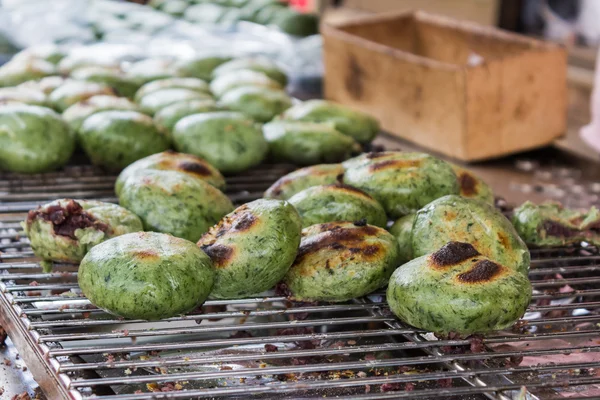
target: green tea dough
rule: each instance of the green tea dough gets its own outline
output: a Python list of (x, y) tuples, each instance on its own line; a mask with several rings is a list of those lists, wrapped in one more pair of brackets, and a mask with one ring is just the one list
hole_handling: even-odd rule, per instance
[(483, 201), (491, 204), (495, 204), (495, 198), (492, 189), (484, 181), (469, 170), (450, 163), (457, 177), (460, 191), (459, 194), (464, 197)]
[(243, 58), (238, 58), (227, 62), (217, 67), (213, 72), (213, 78), (219, 77), (219, 76), (242, 70), (250, 70), (260, 72), (277, 82), (278, 82), (281, 87), (285, 87), (288, 81), (286, 73), (276, 65), (276, 63), (265, 57), (247, 57)]
[(135, 95), (135, 99), (138, 103), (144, 96), (159, 90), (174, 88), (182, 88), (204, 93), (211, 93), (208, 84), (203, 80), (195, 78), (187, 78), (175, 77), (173, 78), (168, 78), (156, 80), (147, 83), (140, 87)]
[(289, 203), (278, 200), (259, 199), (241, 206), (225, 217), (198, 241), (198, 246), (210, 256), (216, 268), (216, 282), (210, 297), (217, 299), (226, 299), (241, 298), (256, 295), (271, 288), (284, 277), (295, 258), (300, 241), (301, 223), (297, 212)]
[(381, 203), (390, 218), (395, 219), (414, 212), (436, 199), (449, 194), (457, 194), (459, 190), (457, 179), (450, 165), (446, 162), (424, 153), (408, 152), (384, 152), (380, 153), (369, 153), (343, 163), (346, 169), (344, 176), (344, 183), (354, 186), (370, 194)]
[(39, 59), (16, 59), (8, 62), (0, 67), (0, 87), (8, 87), (15, 86), (28, 81), (34, 80), (38, 80), (42, 78), (56, 73), (56, 68), (52, 63)]
[(118, 205), (90, 200), (60, 199), (44, 205), (30, 211), (23, 225), (24, 230), (30, 241), (34, 254), (44, 260), (71, 263), (79, 263), (92, 247), (108, 239), (128, 233), (135, 232), (143, 230), (142, 223), (138, 216)]
[(140, 85), (142, 85), (148, 82), (158, 80), (174, 77), (176, 73), (173, 60), (154, 58), (150, 58), (131, 64), (125, 71), (127, 76), (130, 77)]
[(99, 83), (71, 80), (69, 80), (51, 92), (48, 98), (50, 103), (57, 111), (64, 112), (67, 108), (76, 103), (97, 95), (115, 95), (114, 91), (109, 86)]
[(399, 247), (402, 264), (413, 259), (412, 252), (412, 233), (413, 225), (417, 214), (410, 214), (398, 219), (389, 229), (390, 233), (397, 239)]
[(180, 120), (189, 115), (219, 111), (219, 109), (214, 100), (208, 99), (199, 100), (181, 101), (165, 107), (158, 111), (154, 116), (155, 123), (167, 131), (172, 132), (175, 126)]
[(232, 110), (241, 112), (259, 122), (268, 122), (292, 105), (292, 100), (284, 91), (270, 88), (253, 86), (241, 86), (228, 91), (220, 98), (220, 105)]
[(269, 198), (286, 200), (299, 192), (310, 187), (337, 183), (343, 177), (344, 169), (341, 164), (321, 164), (299, 169), (282, 177), (269, 187), (264, 194), (264, 198)]
[(98, 112), (85, 119), (78, 132), (79, 142), (93, 164), (104, 167), (109, 170), (120, 170), (137, 160), (152, 154), (167, 150), (170, 146), (170, 140), (167, 135), (156, 127), (151, 117), (135, 111), (124, 111), (115, 110)]
[(379, 123), (376, 119), (369, 115), (364, 113), (339, 104), (324, 100), (309, 100), (295, 106), (287, 110), (282, 116), (282, 119), (315, 122), (320, 122), (331, 123), (338, 131), (351, 137), (361, 143), (367, 143), (373, 140), (380, 129)]
[(526, 276), (508, 267), (481, 255), (469, 243), (450, 242), (434, 253), (422, 256), (405, 264), (394, 272), (389, 282), (387, 293), (387, 301), (393, 313), (401, 320), (417, 328), (443, 335), (455, 334), (464, 337), (474, 334), (484, 334), (511, 327), (523, 315), (532, 297), (531, 284)]
[(195, 58), (179, 61), (176, 66), (177, 75), (181, 76), (198, 78), (206, 81), (210, 81), (214, 69), (226, 62), (231, 60), (232, 58), (228, 56), (200, 56)]
[(161, 170), (146, 170), (132, 175), (125, 180), (119, 194), (119, 201), (121, 205), (138, 215), (142, 220), (145, 230), (167, 233), (190, 240), (195, 242), (225, 215), (233, 210), (232, 202), (219, 190), (201, 179), (177, 171)]
[(45, 106), (46, 102), (46, 97), (44, 93), (37, 89), (30, 88), (26, 87), (18, 86), (16, 87), (10, 87), (0, 88), (0, 104), (18, 103), (34, 105)]
[(97, 95), (74, 104), (65, 110), (62, 115), (63, 119), (69, 124), (74, 131), (78, 131), (85, 120), (90, 116), (98, 112), (112, 110), (141, 111), (139, 106), (126, 98), (118, 97), (107, 95)]
[(230, 72), (217, 75), (210, 84), (211, 91), (215, 96), (219, 98), (226, 94), (229, 91), (236, 88), (245, 86), (256, 87), (263, 87), (278, 90), (282, 90), (282, 87), (280, 83), (261, 72), (252, 70), (237, 70)]
[(246, 118), (243, 114), (232, 112), (213, 112), (187, 116), (179, 121), (175, 126), (173, 133), (175, 148), (179, 151), (186, 153), (193, 154), (206, 160), (220, 171), (225, 174), (243, 171), (260, 163), (266, 155), (268, 146), (260, 130), (253, 121)]
[(290, 291), (293, 299), (303, 301), (321, 301), (340, 302), (364, 296), (386, 285), (392, 273), (399, 265), (399, 254), (397, 242), (393, 236), (383, 229), (373, 226), (348, 222), (334, 222), (315, 225), (302, 230), (302, 238), (297, 257), (284, 280)]
[(38, 173), (50, 171), (63, 166), (68, 162), (75, 147), (75, 135), (57, 113), (50, 109), (38, 106), (14, 104), (0, 106), (0, 169), (10, 171), (24, 173)]
[(165, 234), (149, 232), (132, 233), (108, 240), (94, 247), (86, 256), (79, 267), (78, 282), (82, 291), (92, 304), (112, 314), (126, 318), (150, 320), (172, 317), (192, 311), (206, 300), (214, 283), (214, 269), (209, 258), (191, 242)]
[(367, 193), (347, 185), (338, 183), (329, 185), (315, 186), (306, 189), (292, 196), (288, 201), (296, 208), (302, 219), (302, 226), (307, 227), (316, 224), (339, 221), (347, 221), (352, 222), (364, 220), (368, 224), (380, 227), (385, 227), (387, 223), (387, 216), (381, 205)]
[(212, 98), (209, 94), (189, 89), (181, 88), (164, 88), (147, 94), (140, 99), (139, 102), (140, 107), (147, 113), (153, 115), (162, 109), (172, 104), (179, 102), (186, 102), (194, 100), (211, 100)]
[(206, 161), (193, 155), (175, 152), (171, 150), (167, 150), (141, 159), (131, 164), (122, 171), (118, 177), (115, 184), (115, 191), (118, 196), (125, 181), (132, 175), (149, 170), (164, 170), (177, 171), (202, 180), (221, 190), (225, 188), (225, 179), (217, 169)]
[(75, 69), (70, 76), (75, 79), (83, 81), (95, 82), (104, 84), (112, 88), (121, 96), (132, 98), (135, 94), (139, 87), (139, 85), (133, 78), (125, 76), (125, 74), (118, 68), (95, 66), (87, 66)]
[(361, 149), (359, 144), (350, 137), (344, 135), (328, 124), (315, 123), (299, 121), (274, 121), (263, 126), (263, 133), (269, 144), (270, 154), (274, 160), (291, 162), (298, 165), (309, 165), (321, 163), (330, 163), (343, 161)]
[(468, 199), (455, 195), (450, 195), (435, 200), (417, 212), (412, 234), (412, 241), (413, 257), (419, 257), (434, 252), (450, 241), (469, 243), (481, 254), (509, 268), (527, 274), (530, 264), (530, 254), (525, 244), (520, 238), (510, 221), (498, 210), (491, 205), (477, 200)]

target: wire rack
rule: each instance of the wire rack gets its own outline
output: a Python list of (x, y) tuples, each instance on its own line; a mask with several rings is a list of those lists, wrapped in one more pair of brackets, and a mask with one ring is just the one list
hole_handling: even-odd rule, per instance
[[(69, 167), (65, 172), (35, 176), (0, 175), (0, 321), (49, 399), (76, 399), (90, 397), (115, 400), (205, 398), (324, 398), (383, 399), (387, 398), (506, 399), (583, 399), (600, 397), (600, 252), (593, 246), (532, 251), (533, 260), (530, 274), (535, 296), (525, 318), (509, 330), (473, 339), (440, 338), (400, 323), (388, 310), (383, 292), (342, 304), (293, 303), (273, 291), (256, 298), (226, 301), (210, 301), (188, 315), (152, 322), (117, 319), (90, 304), (77, 288), (77, 266), (57, 264), (51, 272), (42, 271), (19, 225), (30, 208), (59, 197), (88, 198), (115, 201), (112, 186), (115, 178), (89, 167)], [(292, 170), (289, 166), (270, 164), (228, 180), (228, 193), (236, 204), (255, 199), (280, 176)]]

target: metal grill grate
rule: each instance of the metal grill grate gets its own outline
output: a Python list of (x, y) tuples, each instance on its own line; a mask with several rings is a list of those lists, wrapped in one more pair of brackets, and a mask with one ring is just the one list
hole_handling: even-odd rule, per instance
[[(345, 304), (292, 303), (272, 292), (258, 298), (227, 301), (210, 301), (191, 314), (156, 322), (117, 319), (94, 307), (81, 295), (76, 283), (77, 266), (58, 264), (50, 274), (41, 270), (19, 226), (25, 212), (38, 204), (60, 197), (95, 198), (114, 201), (112, 187), (114, 176), (104, 176), (92, 167), (72, 167), (66, 173), (24, 177), (0, 176), (0, 324), (6, 328), (40, 385), (52, 399), (97, 396), (104, 399), (202, 398), (303, 398), (344, 397), (364, 399), (401, 398), (494, 399), (528, 398), (559, 399), (567, 392), (572, 400), (600, 396), (600, 267), (600, 253), (596, 247), (566, 248), (533, 251), (531, 278), (535, 291), (534, 300), (524, 319), (509, 331), (496, 333), (480, 340), (438, 339), (425, 332), (401, 324), (389, 313), (382, 293)], [(230, 179), (228, 193), (238, 203), (256, 198), (276, 179), (291, 168), (273, 164)]]

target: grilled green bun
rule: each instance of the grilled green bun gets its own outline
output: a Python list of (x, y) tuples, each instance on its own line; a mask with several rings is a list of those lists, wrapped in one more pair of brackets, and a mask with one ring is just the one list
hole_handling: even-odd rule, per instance
[(473, 334), (483, 334), (510, 327), (524, 314), (532, 295), (531, 285), (527, 277), (510, 267), (504, 266), (481, 255), (469, 243), (450, 242), (434, 253), (422, 256), (398, 268), (391, 277), (387, 291), (387, 301), (394, 314), (403, 321), (418, 328), (444, 335), (456, 333), (463, 337)]
[(0, 106), (0, 164), (0, 169), (10, 171), (24, 173), (35, 173), (46, 172), (60, 167), (68, 162), (75, 147), (75, 135), (57, 113), (48, 108), (29, 105), (12, 104)]
[(321, 164), (299, 169), (280, 178), (264, 193), (264, 197), (267, 198), (286, 200), (307, 188), (315, 186), (333, 184), (337, 183), (343, 177), (344, 169), (341, 164)]
[(400, 218), (393, 224), (389, 230), (392, 235), (397, 239), (403, 264), (413, 259), (412, 252), (412, 228), (417, 214), (410, 214)]
[(460, 191), (459, 193), (462, 197), (480, 200), (492, 204), (496, 201), (492, 189), (483, 180), (467, 169), (458, 166), (453, 164), (450, 164), (454, 171), (457, 177)]
[(78, 132), (79, 141), (92, 163), (110, 170), (120, 170), (137, 160), (152, 154), (169, 149), (170, 141), (167, 135), (156, 127), (151, 117), (135, 111), (103, 111), (94, 114), (85, 119)]
[(23, 225), (25, 232), (29, 239), (35, 255), (45, 260), (73, 263), (78, 263), (92, 247), (108, 239), (128, 233), (143, 230), (142, 223), (138, 216), (117, 205), (98, 201), (84, 200), (60, 199), (44, 205), (30, 211)]
[(557, 246), (564, 246), (579, 243), (583, 241), (595, 244), (600, 244), (600, 235), (597, 230), (600, 223), (600, 213), (597, 208), (593, 207), (588, 211), (574, 210), (563, 207), (560, 203), (548, 202), (538, 205), (528, 201), (514, 210), (512, 221), (520, 237), (529, 245), (538, 247)]
[(282, 90), (280, 83), (272, 79), (262, 72), (250, 70), (236, 70), (229, 73), (224, 73), (216, 76), (210, 84), (211, 92), (217, 97), (222, 97), (227, 92), (235, 88), (245, 86), (271, 88), (271, 89)]
[(213, 71), (213, 78), (236, 71), (245, 70), (250, 70), (260, 72), (279, 83), (281, 87), (285, 87), (287, 83), (287, 76), (284, 71), (277, 66), (274, 62), (267, 58), (261, 57), (250, 57), (248, 58), (238, 58), (222, 64)]
[(224, 63), (231, 60), (231, 57), (223, 56), (201, 56), (188, 60), (184, 60), (177, 63), (176, 67), (177, 75), (188, 77), (193, 77), (209, 81), (215, 68)]
[(354, 222), (364, 220), (368, 224), (380, 227), (385, 227), (387, 222), (387, 216), (381, 205), (367, 193), (353, 187), (337, 183), (335, 184), (310, 187), (292, 196), (289, 201), (296, 209), (301, 216), (303, 227), (329, 222), (342, 221)]
[(309, 165), (321, 163), (330, 163), (342, 161), (348, 158), (353, 154), (360, 151), (360, 145), (353, 139), (340, 133), (331, 126), (326, 124), (296, 121), (274, 121), (263, 126), (263, 132), (266, 139), (269, 143), (271, 157), (276, 160), (292, 162), (299, 165)]
[(44, 106), (46, 105), (46, 95), (41, 91), (37, 89), (20, 86), (15, 87), (10, 87), (0, 88), (0, 104), (12, 104), (17, 103)]
[(204, 93), (211, 93), (208, 84), (203, 80), (195, 78), (187, 78), (175, 77), (173, 78), (168, 78), (151, 81), (141, 86), (135, 95), (135, 101), (139, 102), (143, 97), (158, 90), (176, 88), (182, 88)]
[(60, 76), (49, 76), (43, 78), (38, 81), (28, 81), (21, 84), (17, 87), (24, 87), (30, 89), (34, 89), (42, 92), (47, 96), (54, 90), (65, 83), (71, 79), (67, 78), (64, 78)]
[(56, 73), (56, 67), (51, 63), (45, 60), (26, 58), (28, 59), (15, 59), (5, 64), (0, 67), (0, 87), (9, 87), (18, 85), (31, 80), (38, 80), (44, 77), (52, 75)]
[(177, 102), (161, 109), (154, 115), (154, 122), (160, 127), (170, 132), (172, 132), (177, 122), (189, 115), (219, 111), (219, 109), (214, 100), (210, 99), (202, 99), (200, 100), (194, 100)]
[(69, 124), (74, 131), (78, 131), (86, 118), (100, 111), (117, 110), (136, 111), (141, 111), (139, 106), (126, 98), (106, 95), (97, 95), (74, 104), (65, 110), (62, 115), (63, 119)]
[(148, 82), (174, 77), (177, 74), (172, 60), (156, 58), (151, 58), (133, 63), (126, 71), (126, 75), (131, 78), (141, 86), (142, 85)]
[(399, 265), (399, 254), (397, 242), (393, 236), (383, 229), (374, 226), (344, 222), (332, 222), (334, 223), (319, 224), (303, 229), (301, 242), (297, 257), (284, 280), (296, 300), (340, 302), (363, 296), (386, 285), (392, 273)]
[(191, 242), (165, 234), (149, 232), (138, 232), (111, 239), (96, 246), (85, 256), (79, 268), (78, 279), (79, 286), (90, 302), (112, 314), (126, 318), (152, 320), (176, 316), (191, 311), (204, 302), (211, 290), (214, 280), (214, 269), (209, 258)]
[(164, 89), (157, 90), (147, 94), (140, 98), (139, 103), (140, 107), (147, 113), (153, 115), (162, 109), (170, 105), (180, 102), (186, 102), (194, 100), (211, 100), (212, 98), (208, 93), (200, 92), (191, 89), (181, 88), (166, 88)]
[(379, 131), (380, 127), (378, 121), (369, 115), (356, 110), (351, 109), (343, 105), (324, 100), (309, 100), (288, 109), (282, 116), (283, 119), (290, 120), (314, 122), (330, 123), (340, 132), (353, 138), (360, 143), (367, 143), (373, 140)]
[(219, 190), (202, 180), (181, 172), (164, 170), (147, 170), (134, 174), (125, 180), (119, 194), (119, 201), (121, 205), (138, 215), (142, 220), (145, 230), (167, 233), (190, 240), (195, 242), (213, 225), (234, 208), (231, 201)]
[(173, 136), (175, 147), (179, 151), (195, 155), (206, 160), (224, 174), (240, 172), (258, 164), (264, 159), (267, 151), (267, 144), (260, 130), (253, 121), (247, 118), (243, 114), (232, 112), (212, 112), (187, 116), (179, 121), (175, 126)]
[(49, 101), (55, 109), (61, 112), (65, 111), (67, 108), (76, 103), (97, 95), (115, 95), (114, 91), (108, 86), (100, 83), (80, 81), (72, 80), (68, 80), (51, 92), (48, 98)]
[(403, 152), (384, 152), (380, 153), (369, 153), (343, 163), (347, 170), (344, 176), (344, 183), (354, 186), (370, 194), (381, 203), (389, 216), (394, 219), (414, 212), (437, 198), (450, 194), (457, 194), (459, 190), (456, 176), (448, 163), (423, 153)]
[(139, 87), (139, 83), (132, 78), (124, 74), (119, 68), (96, 66), (88, 66), (84, 67), (78, 68), (71, 72), (71, 78), (83, 81), (102, 83), (110, 87), (121, 96), (132, 98), (135, 94)]
[(115, 184), (115, 191), (118, 196), (125, 181), (131, 176), (147, 170), (164, 170), (177, 171), (202, 180), (221, 190), (225, 189), (225, 179), (217, 169), (204, 160), (193, 155), (175, 152), (171, 150), (167, 150), (141, 159), (131, 164), (122, 171), (118, 177)]
[(271, 288), (284, 277), (295, 257), (300, 241), (301, 222), (297, 212), (289, 203), (278, 200), (259, 199), (241, 206), (225, 217), (198, 241), (198, 246), (211, 257), (217, 272), (215, 284), (210, 297), (218, 299), (241, 298), (258, 294)]
[(434, 252), (445, 244), (452, 241), (469, 243), (481, 254), (507, 267), (526, 274), (529, 269), (530, 259), (529, 251), (508, 219), (498, 210), (491, 205), (477, 200), (466, 199), (455, 195), (450, 195), (435, 200), (417, 212), (416, 218), (413, 226), (412, 239), (413, 257), (419, 257)]
[(220, 99), (220, 104), (228, 109), (241, 112), (259, 122), (268, 122), (292, 105), (292, 99), (282, 90), (265, 87), (255, 86), (240, 86), (227, 91)]

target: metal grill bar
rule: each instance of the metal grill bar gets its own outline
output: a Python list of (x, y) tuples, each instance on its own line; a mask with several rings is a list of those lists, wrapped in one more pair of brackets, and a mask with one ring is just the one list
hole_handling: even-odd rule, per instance
[[(96, 394), (103, 399), (152, 399), (156, 393), (111, 394), (114, 388), (136, 388), (140, 385), (187, 380), (196, 384), (180, 392), (160, 393), (161, 398), (282, 396), (293, 398), (349, 397), (359, 399), (408, 398), (435, 398), (447, 396), (477, 396), (493, 399), (509, 399), (507, 391), (520, 389), (524, 379), (529, 390), (598, 385), (600, 377), (572, 375), (572, 370), (600, 368), (600, 344), (593, 341), (600, 336), (600, 284), (600, 255), (596, 247), (576, 248), (534, 249), (530, 277), (536, 291), (527, 319), (510, 332), (498, 332), (483, 339), (484, 352), (472, 353), (473, 340), (464, 339), (434, 339), (422, 331), (401, 324), (388, 312), (384, 292), (349, 304), (294, 304), (279, 295), (248, 299), (207, 301), (202, 312), (160, 321), (150, 330), (146, 321), (116, 319), (90, 304), (78, 291), (76, 265), (55, 265), (52, 273), (42, 273), (19, 226), (29, 209), (58, 197), (75, 197), (73, 193), (89, 193), (91, 198), (116, 201), (111, 188), (115, 177), (102, 175), (94, 167), (80, 167), (62, 173), (23, 177), (7, 176), (8, 180), (0, 181), (0, 251), (0, 306), (9, 308), (21, 332), (30, 332), (32, 345), (20, 350), (32, 353), (49, 365), (43, 376), (66, 393), (71, 390), (75, 397)], [(275, 179), (293, 169), (285, 166), (270, 166), (228, 180), (228, 194), (236, 202), (249, 201), (259, 196)], [(232, 379), (254, 376), (268, 377), (273, 374), (282, 377), (292, 373), (297, 381), (223, 385)], [(540, 365), (504, 366), (512, 358), (541, 360)], [(350, 379), (337, 379), (326, 371), (354, 371), (357, 375)], [(400, 391), (382, 392), (379, 384), (401, 384)], [(433, 387), (439, 379), (451, 381), (454, 387)], [(371, 371), (388, 371), (389, 376), (369, 376)], [(544, 381), (544, 373), (557, 375), (556, 380)], [(252, 337), (236, 336), (241, 330), (252, 333)], [(225, 364), (236, 365), (234, 370), (220, 369)], [(321, 374), (319, 380), (309, 379), (310, 374)], [(372, 393), (365, 393), (366, 384), (373, 386)], [(410, 368), (410, 373), (404, 374), (397, 368)], [(142, 374), (128, 375), (129, 368)], [(569, 354), (579, 354), (578, 358), (569, 359)], [(383, 352), (387, 356), (380, 359), (375, 356)], [(265, 345), (274, 347), (279, 351), (270, 351)], [(199, 371), (193, 369), (208, 367), (213, 369)]]

